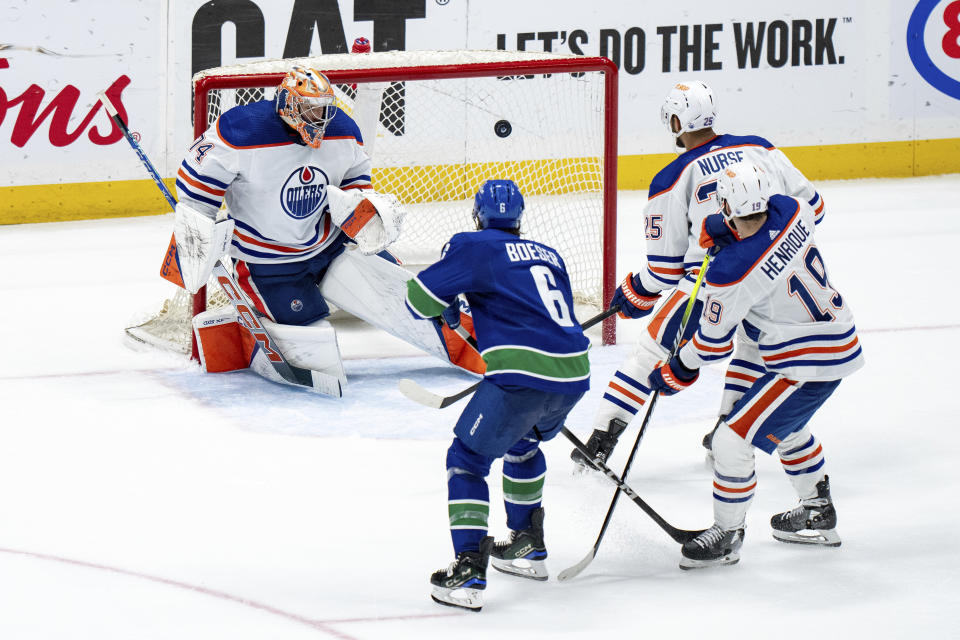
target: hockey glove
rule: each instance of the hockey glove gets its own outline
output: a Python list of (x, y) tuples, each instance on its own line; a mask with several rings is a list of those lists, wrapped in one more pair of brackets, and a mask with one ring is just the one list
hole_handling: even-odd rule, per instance
[(741, 239), (735, 230), (728, 225), (723, 215), (719, 213), (705, 216), (702, 226), (699, 241), (700, 246), (706, 250), (712, 247), (723, 248)]
[(699, 377), (699, 369), (689, 369), (675, 356), (666, 364), (654, 370), (649, 377), (649, 384), (652, 390), (658, 390), (663, 396), (670, 396), (691, 386)]
[(398, 238), (406, 211), (393, 194), (382, 194), (369, 190), (344, 190), (329, 184), (327, 190), (331, 219), (348, 236), (356, 242), (363, 255), (373, 255), (381, 252)]
[(619, 308), (618, 316), (625, 319), (635, 319), (648, 315), (653, 309), (659, 298), (659, 293), (652, 293), (643, 288), (640, 278), (630, 273), (615, 291), (611, 300), (610, 306)]
[(461, 325), (460, 312), (460, 307), (459, 303), (455, 301), (455, 303), (445, 308), (441, 313), (443, 320), (450, 329), (455, 330)]

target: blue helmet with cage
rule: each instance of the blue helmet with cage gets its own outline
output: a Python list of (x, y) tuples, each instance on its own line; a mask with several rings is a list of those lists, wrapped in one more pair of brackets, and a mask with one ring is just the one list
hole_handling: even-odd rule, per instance
[(482, 184), (475, 196), (473, 217), (479, 229), (495, 228), (504, 229), (519, 229), (520, 219), (524, 210), (524, 202), (522, 194), (516, 184), (511, 180), (487, 180)]

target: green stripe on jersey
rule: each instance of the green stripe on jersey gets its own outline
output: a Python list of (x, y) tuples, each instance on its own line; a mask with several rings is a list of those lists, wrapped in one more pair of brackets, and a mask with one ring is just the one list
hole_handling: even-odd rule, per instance
[(522, 347), (506, 346), (487, 350), (481, 355), (487, 365), (486, 376), (503, 372), (518, 372), (540, 378), (562, 381), (571, 381), (585, 379), (591, 371), (587, 351), (571, 354), (551, 354)]
[(485, 502), (463, 501), (448, 502), (448, 511), (450, 527), (452, 529), (477, 528), (486, 529), (487, 527), (489, 512), (489, 503)]
[(516, 504), (535, 504), (541, 501), (544, 487), (545, 474), (541, 474), (539, 477), (532, 479), (516, 479), (503, 475), (503, 493), (505, 501)]
[(440, 315), (443, 310), (449, 305), (445, 304), (435, 296), (415, 277), (407, 281), (407, 299), (411, 306), (423, 317), (434, 317)]

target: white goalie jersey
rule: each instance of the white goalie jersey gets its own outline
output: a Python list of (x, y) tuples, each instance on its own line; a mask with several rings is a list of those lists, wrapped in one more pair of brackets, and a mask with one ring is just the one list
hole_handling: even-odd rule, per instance
[(799, 381), (821, 381), (841, 379), (863, 366), (863, 357), (852, 314), (840, 293), (829, 282), (824, 260), (814, 241), (815, 213), (808, 203), (795, 198), (775, 194), (768, 202), (768, 219), (756, 234), (721, 249), (709, 267), (705, 279), (706, 302), (698, 330), (678, 354), (684, 365), (694, 369), (732, 354), (737, 327), (742, 325), (748, 337), (757, 343), (765, 370)]
[(235, 225), (230, 255), (243, 261), (255, 263), (276, 263), (300, 261), (312, 257), (327, 248), (339, 234), (329, 214), (328, 184), (344, 190), (370, 189), (370, 160), (364, 151), (360, 129), (346, 113), (339, 110), (327, 127), (321, 146), (315, 149), (302, 144), (298, 133), (286, 127), (277, 114), (273, 99), (232, 108), (223, 114), (190, 148), (177, 173), (176, 185), (179, 201), (213, 218), (225, 201)]

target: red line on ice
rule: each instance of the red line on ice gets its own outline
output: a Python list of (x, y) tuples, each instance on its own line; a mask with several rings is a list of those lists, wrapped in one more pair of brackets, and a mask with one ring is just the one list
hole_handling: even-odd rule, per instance
[(302, 624), (343, 640), (357, 640), (354, 638), (329, 626), (333, 624), (358, 623), (400, 620), (413, 620), (467, 615), (455, 612), (447, 613), (400, 615), (396, 616), (379, 616), (326, 620), (318, 620), (309, 618), (249, 599), (213, 589), (139, 572), (111, 566), (41, 553), (0, 547), (0, 553), (6, 553), (110, 572), (122, 575), (139, 578), (166, 585), (184, 589), (232, 602), (263, 611), (288, 620)]

